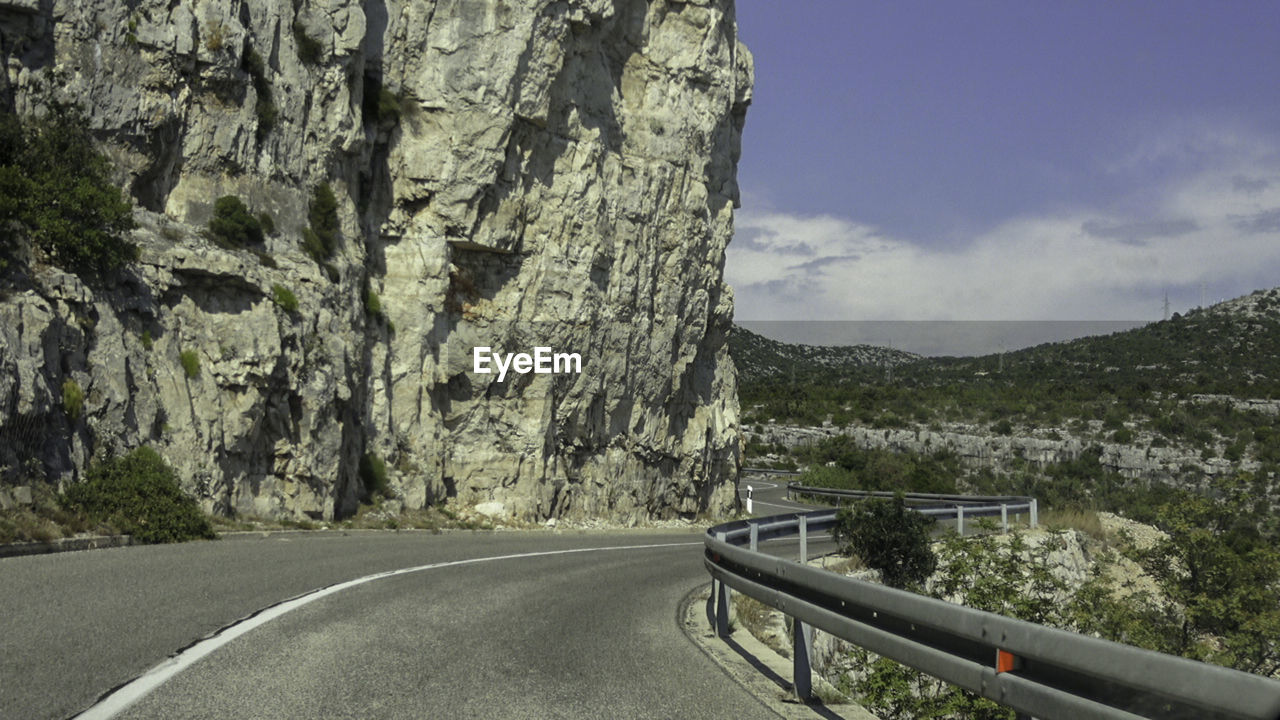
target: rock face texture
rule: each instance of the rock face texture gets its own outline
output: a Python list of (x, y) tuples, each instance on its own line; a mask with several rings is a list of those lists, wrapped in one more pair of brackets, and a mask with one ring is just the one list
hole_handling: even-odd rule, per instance
[[(389, 490), (412, 508), (439, 501), (496, 502), (523, 518), (601, 516), (623, 521), (731, 508), (740, 453), (735, 376), (726, 345), (733, 299), (721, 276), (737, 198), (736, 160), (753, 75), (750, 55), (737, 39), (732, 0), (262, 0), (257, 2), (0, 0), (5, 100), (20, 113), (36, 112), (50, 95), (80, 103), (136, 203), (141, 260), (105, 289), (38, 262), (0, 305), (0, 462), (6, 473), (73, 481), (93, 459), (148, 443), (164, 454), (210, 511), (327, 518), (351, 512), (368, 490), (359, 469), (366, 454), (386, 462)], [(471, 372), (473, 346), (530, 353), (537, 345), (582, 355), (582, 373), (495, 376)], [(223, 194), (273, 218), (276, 231), (258, 249), (221, 248), (200, 232)], [(299, 246), (314, 188), (327, 181), (338, 198), (341, 238), (334, 257), (318, 263)], [(62, 400), (70, 382), (84, 394), (83, 410), (70, 413)], [(297, 308), (281, 300), (280, 288), (296, 296)]]

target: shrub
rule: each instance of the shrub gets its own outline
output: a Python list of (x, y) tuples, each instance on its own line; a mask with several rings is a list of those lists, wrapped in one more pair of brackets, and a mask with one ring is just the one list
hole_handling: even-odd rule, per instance
[(83, 512), (95, 522), (104, 522), (144, 543), (175, 542), (199, 538), (214, 538), (214, 531), (194, 500), (182, 492), (173, 469), (151, 448), (143, 446), (122, 457), (112, 459), (93, 466), (86, 474), (85, 480), (68, 488), (63, 495), (61, 504), (69, 510)]
[(257, 218), (260, 227), (264, 235), (273, 236), (276, 234), (276, 228), (273, 217), (266, 211), (259, 213)]
[(192, 350), (185, 350), (180, 352), (180, 362), (188, 378), (194, 378), (200, 374), (200, 365), (199, 358), (196, 352)]
[(296, 296), (286, 287), (277, 283), (272, 286), (273, 301), (280, 307), (286, 311), (292, 313), (297, 311), (299, 306)]
[(872, 499), (841, 508), (837, 515), (836, 525), (833, 529), (833, 537), (846, 555), (858, 555), (867, 566), (880, 571), (884, 583), (890, 587), (901, 588), (922, 584), (937, 566), (937, 560), (930, 546), (930, 531), (934, 523), (934, 519), (907, 508), (903, 498), (900, 494), (891, 500)]
[(1113, 442), (1125, 444), (1132, 442), (1134, 439), (1134, 433), (1127, 428), (1122, 427), (1114, 432), (1111, 438)]
[(212, 52), (218, 52), (225, 46), (227, 31), (225, 25), (220, 22), (215, 22), (207, 26), (205, 45), (208, 50)]
[(278, 116), (278, 109), (274, 102), (272, 90), (269, 82), (266, 77), (266, 66), (259, 53), (253, 47), (248, 47), (242, 58), (242, 69), (250, 76), (256, 95), (255, 113), (257, 117), (257, 127), (255, 133), (257, 139), (260, 143), (275, 126)]
[(379, 317), (382, 313), (382, 308), (379, 296), (376, 292), (371, 289), (367, 289), (365, 295), (365, 309), (368, 314)]
[(259, 220), (252, 215), (242, 201), (237, 196), (227, 195), (216, 199), (214, 207), (214, 215), (209, 224), (209, 230), (216, 237), (235, 246), (242, 246), (263, 241), (263, 231)]
[(111, 181), (111, 164), (96, 148), (81, 111), (69, 105), (51, 102), (44, 117), (21, 119), (13, 113), (0, 113), (0, 244), (10, 249), (16, 248), (18, 237), (24, 235), (56, 265), (89, 279), (122, 266), (137, 258), (137, 247), (125, 237), (135, 227), (131, 204)]
[(64, 411), (70, 420), (74, 422), (80, 418), (83, 410), (84, 395), (82, 390), (76, 381), (72, 379), (66, 379), (62, 386), (62, 394)]
[(370, 500), (377, 496), (389, 496), (389, 490), (386, 463), (374, 453), (366, 453), (361, 460), (358, 472), (365, 487), (365, 494), (366, 500)]
[(153, 339), (149, 330), (144, 330), (141, 335), (141, 343), (144, 349), (149, 352), (153, 347)]
[(337, 200), (328, 181), (314, 187), (308, 215), (310, 226), (302, 231), (304, 248), (318, 263), (332, 257), (337, 247), (340, 226), (337, 211)]
[(323, 55), (323, 47), (321, 42), (309, 35), (301, 21), (295, 20), (292, 27), (293, 34), (297, 47), (297, 53), (300, 60), (304, 63), (314, 65), (320, 63)]

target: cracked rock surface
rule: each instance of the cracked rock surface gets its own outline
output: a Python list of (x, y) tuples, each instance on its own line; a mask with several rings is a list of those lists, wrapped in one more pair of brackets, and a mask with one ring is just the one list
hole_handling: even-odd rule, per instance
[[(350, 513), (367, 491), (359, 469), (366, 454), (386, 461), (389, 491), (411, 509), (437, 502), (499, 503), (516, 519), (601, 517), (624, 523), (729, 510), (740, 457), (736, 382), (726, 343), (733, 302), (722, 272), (737, 197), (736, 160), (752, 79), (751, 57), (738, 40), (732, 0), (366, 0), (170, 1), (46, 0), (0, 3), (5, 101), (22, 113), (37, 111), (48, 94), (80, 103), (137, 207), (139, 260), (117, 283), (97, 288), (39, 261), (0, 305), (0, 463), (6, 475), (74, 482), (91, 461), (147, 443), (162, 452), (208, 511), (325, 519)], [(509, 352), (546, 346), (583, 356), (582, 374), (496, 376), (471, 373), (471, 348), (478, 344)], [(218, 196), (236, 195), (277, 229), (257, 248), (223, 248), (202, 234)], [(341, 230), (335, 256), (318, 263), (300, 247), (313, 190), (326, 181), (336, 193)], [(63, 410), (62, 392), (69, 380), (84, 391), (83, 412), (75, 419)], [(278, 287), (294, 294), (297, 308), (279, 301)], [(194, 375), (180, 362), (184, 353), (198, 360)]]

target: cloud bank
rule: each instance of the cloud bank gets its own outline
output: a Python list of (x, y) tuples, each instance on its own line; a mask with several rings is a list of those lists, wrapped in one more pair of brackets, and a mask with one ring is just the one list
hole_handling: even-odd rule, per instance
[[(725, 273), (736, 294), (736, 317), (747, 320), (1159, 320), (1166, 291), (1175, 311), (1199, 305), (1203, 286), (1209, 302), (1280, 284), (1280, 163), (1257, 163), (1258, 155), (1250, 151), (1253, 162), (1233, 162), (1228, 169), (1200, 170), (1179, 180), (1154, 183), (1142, 189), (1143, 201), (1122, 212), (1088, 208), (1012, 219), (946, 248), (893, 236), (854, 219), (829, 215), (808, 216), (746, 208), (737, 215), (736, 236), (729, 250)], [(1166, 147), (1145, 148), (1145, 160), (1165, 160)]]

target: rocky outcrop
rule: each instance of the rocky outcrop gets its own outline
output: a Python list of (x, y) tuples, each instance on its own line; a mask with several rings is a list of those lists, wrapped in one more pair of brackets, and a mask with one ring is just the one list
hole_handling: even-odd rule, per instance
[(941, 430), (918, 428), (877, 429), (857, 426), (837, 427), (804, 427), (771, 424), (760, 427), (760, 432), (747, 432), (748, 438), (791, 447), (813, 444), (830, 437), (848, 436), (858, 448), (920, 454), (952, 453), (968, 467), (1008, 472), (1024, 466), (1038, 467), (1077, 460), (1089, 448), (1098, 447), (1099, 464), (1106, 470), (1130, 479), (1169, 484), (1184, 483), (1190, 478), (1201, 481), (1218, 476), (1230, 475), (1240, 470), (1253, 471), (1259, 467), (1258, 461), (1246, 458), (1236, 463), (1223, 458), (1202, 458), (1197, 451), (1176, 447), (1151, 447), (1149, 443), (1127, 444), (1093, 441), (1059, 434), (1059, 439), (1029, 435), (992, 435), (981, 427), (960, 425)]
[[(50, 94), (80, 102), (136, 203), (141, 260), (112, 287), (94, 287), (38, 261), (0, 304), (0, 460), (9, 476), (40, 474), (70, 482), (95, 458), (150, 443), (174, 464), (209, 511), (325, 517), (349, 513), (367, 490), (359, 469), (366, 454), (387, 462), (389, 489), (411, 508), (447, 499), (501, 503), (518, 518), (601, 516), (622, 520), (723, 511), (732, 506), (740, 449), (734, 372), (725, 347), (733, 301), (721, 275), (737, 197), (736, 160), (752, 75), (751, 57), (737, 39), (732, 0), (533, 0), (521, 4), (490, 0), (307, 0), (132, 2), (0, 3), (7, 101), (21, 113), (37, 111)], [(474, 345), (514, 351), (541, 345), (582, 354), (582, 373), (507, 377), (470, 372)], [(277, 232), (256, 249), (222, 248), (201, 234), (216, 198), (230, 193), (273, 219)], [(318, 264), (299, 247), (313, 188), (327, 181), (338, 196), (342, 238), (334, 258)], [(63, 392), (72, 385), (84, 395), (82, 410), (68, 409)]]

